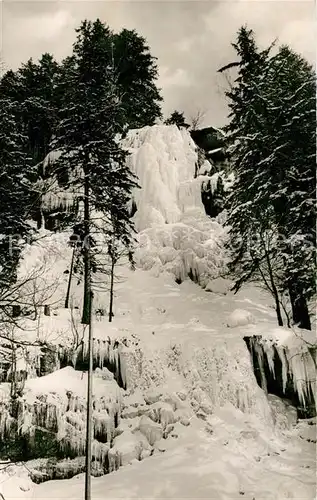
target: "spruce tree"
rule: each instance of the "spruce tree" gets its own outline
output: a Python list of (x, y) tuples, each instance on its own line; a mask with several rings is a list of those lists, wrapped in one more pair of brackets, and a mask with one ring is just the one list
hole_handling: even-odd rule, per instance
[(261, 281), (273, 295), (279, 324), (283, 324), (279, 297), (288, 289), (290, 297), (294, 322), (304, 328), (310, 328), (307, 302), (313, 295), (313, 279), (315, 270), (314, 253), (315, 232), (314, 228), (315, 212), (312, 196), (314, 190), (315, 98), (315, 84), (312, 70), (306, 62), (287, 48), (281, 48), (276, 56), (270, 56), (270, 48), (260, 52), (256, 46), (252, 32), (242, 27), (238, 34), (238, 41), (234, 46), (240, 58), (237, 77), (232, 87), (227, 93), (230, 100), (231, 120), (227, 130), (231, 146), (231, 158), (236, 179), (229, 201), (230, 249), (232, 253), (232, 267), (238, 274), (235, 290), (251, 279)]
[(180, 112), (176, 110), (171, 113), (170, 117), (166, 119), (164, 123), (167, 125), (175, 125), (179, 128), (189, 128), (189, 126), (186, 122), (186, 120), (183, 112)]
[(124, 112), (123, 116), (124, 120), (123, 126), (125, 131), (129, 128), (139, 128), (154, 125), (157, 119), (162, 117), (160, 104), (162, 100), (160, 93), (156, 86), (156, 81), (158, 77), (158, 69), (155, 57), (151, 55), (149, 47), (144, 37), (141, 36), (134, 30), (123, 29), (120, 33), (112, 35), (112, 51), (113, 63), (117, 77), (118, 90), (121, 95), (121, 104)]
[[(67, 68), (63, 73), (59, 84), (63, 90), (64, 100), (60, 123), (57, 129), (57, 135), (52, 147), (60, 149), (62, 153), (55, 166), (59, 175), (67, 172), (68, 184), (76, 194), (83, 206), (82, 229), (82, 252), (84, 267), (84, 301), (82, 321), (88, 323), (90, 312), (90, 296), (91, 288), (92, 258), (98, 254), (96, 242), (101, 232), (106, 238), (114, 218), (118, 221), (116, 233), (125, 244), (129, 241), (132, 227), (126, 202), (132, 189), (136, 185), (135, 180), (126, 165), (127, 152), (122, 149), (118, 141), (118, 134), (121, 129), (122, 119), (122, 111), (112, 56), (112, 31), (98, 20), (93, 23), (85, 20), (77, 31), (77, 39), (74, 45), (72, 57), (67, 59)], [(95, 263), (97, 269), (99, 263)]]
[[(0, 92), (3, 97), (9, 99), (17, 104), (15, 107), (16, 119), (21, 125), (21, 129), (27, 140), (23, 142), (23, 147), (30, 160), (32, 166), (37, 167), (28, 172), (29, 181), (35, 185), (38, 179), (43, 178), (44, 174), (43, 167), (43, 161), (49, 151), (50, 144), (57, 120), (57, 111), (58, 105), (55, 82), (58, 71), (58, 65), (51, 54), (44, 54), (36, 64), (31, 58), (15, 72), (9, 70), (2, 78), (0, 84)], [(39, 228), (42, 222), (40, 206), (40, 195), (33, 188), (33, 206), (32, 217), (37, 220)]]
[(290, 298), (294, 323), (305, 329), (311, 329), (308, 303), (315, 293), (315, 275), (316, 271), (315, 258), (316, 228), (315, 224), (316, 216), (315, 204), (316, 176), (316, 82), (315, 73), (312, 67), (300, 56), (286, 46), (282, 46), (276, 55), (270, 59), (267, 77), (263, 83), (262, 97), (266, 102), (266, 126), (267, 136), (270, 146), (270, 153), (262, 163), (266, 170), (269, 188), (269, 198), (274, 210), (274, 222), (279, 234), (279, 246), (283, 261), (284, 275), (283, 292), (288, 291)]
[(231, 160), (235, 174), (235, 182), (231, 194), (228, 199), (229, 215), (227, 223), (230, 227), (230, 234), (229, 248), (232, 260), (230, 268), (238, 276), (234, 288), (237, 292), (243, 284), (252, 280), (262, 282), (267, 289), (271, 292), (274, 299), (277, 317), (279, 325), (283, 324), (280, 301), (276, 281), (276, 277), (272, 267), (272, 261), (276, 259), (272, 242), (276, 240), (274, 230), (272, 226), (272, 207), (267, 204), (266, 186), (263, 193), (261, 188), (264, 183), (262, 178), (264, 170), (260, 162), (266, 157), (269, 145), (264, 138), (262, 131), (265, 104), (259, 94), (259, 88), (264, 80), (267, 67), (270, 48), (262, 52), (257, 48), (252, 30), (243, 27), (238, 31), (237, 42), (233, 45), (239, 57), (238, 75), (233, 85), (226, 94), (229, 99), (230, 117), (230, 122), (226, 129), (228, 137)]
[(31, 168), (31, 161), (26, 155), (24, 146), (27, 139), (21, 131), (20, 123), (16, 121), (16, 104), (6, 98), (0, 98), (0, 289), (10, 288), (16, 278), (16, 272), (23, 244), (33, 231), (27, 220), (30, 210), (30, 187), (27, 174)]

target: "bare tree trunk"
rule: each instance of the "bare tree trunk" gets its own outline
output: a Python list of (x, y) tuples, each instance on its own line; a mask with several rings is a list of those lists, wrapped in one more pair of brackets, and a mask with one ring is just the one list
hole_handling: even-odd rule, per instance
[(50, 306), (48, 305), (44, 305), (44, 315), (46, 316), (50, 316)]
[(67, 290), (65, 302), (65, 308), (68, 309), (69, 305), (70, 292), (71, 288), (72, 277), (74, 265), (75, 257), (75, 248), (73, 248), (71, 263), (69, 277)]
[(20, 316), (21, 312), (21, 306), (19, 305), (13, 305), (12, 308), (12, 317), (15, 318)]
[(291, 283), (289, 286), (289, 292), (292, 310), (293, 322), (300, 328), (304, 329), (311, 330), (311, 323), (308, 309), (307, 302), (302, 293), (297, 290), (296, 283)]
[(92, 324), (92, 305), (93, 295), (90, 291), (89, 300), (89, 331), (88, 344), (89, 364), (87, 378), (87, 409), (86, 432), (86, 448), (85, 463), (86, 467), (85, 476), (85, 500), (91, 500), (91, 473), (92, 451), (92, 437), (93, 429), (92, 408), (93, 392), (92, 387), (93, 377), (92, 379), (93, 371), (93, 347)]
[(114, 273), (115, 261), (113, 257), (112, 256), (111, 269), (111, 274), (110, 293), (109, 314), (109, 322), (112, 322), (113, 312), (113, 300), (114, 282)]
[(82, 323), (88, 325), (90, 316), (90, 306), (91, 284), (91, 268), (90, 245), (90, 227), (89, 192), (89, 184), (88, 175), (85, 171), (84, 196), (84, 235), (83, 248), (84, 270), (84, 297), (83, 304)]
[(281, 308), (278, 291), (276, 286), (275, 283), (273, 270), (272, 268), (270, 256), (266, 248), (264, 240), (262, 234), (262, 240), (265, 250), (265, 255), (267, 263), (269, 275), (269, 277), (271, 285), (271, 290), (275, 303), (275, 307), (278, 323), (279, 326), (283, 326), (283, 322)]
[(13, 400), (16, 396), (16, 348), (13, 342), (11, 342), (11, 380), (10, 395)]

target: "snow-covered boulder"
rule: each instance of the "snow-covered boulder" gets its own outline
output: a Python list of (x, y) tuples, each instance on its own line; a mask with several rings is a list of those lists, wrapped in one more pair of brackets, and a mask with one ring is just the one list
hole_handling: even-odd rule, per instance
[(129, 406), (122, 410), (121, 417), (125, 419), (126, 418), (131, 419), (137, 417), (139, 414), (139, 410), (140, 409)]
[(205, 289), (206, 292), (211, 292), (216, 294), (225, 295), (229, 292), (232, 285), (232, 281), (230, 280), (220, 277), (209, 281), (206, 286)]
[(115, 438), (113, 442), (113, 447), (109, 450), (108, 454), (109, 464), (109, 471), (117, 470), (120, 466), (124, 466), (130, 464), (135, 459), (139, 460), (141, 454), (142, 448), (141, 444), (135, 435), (131, 431), (127, 430)]
[(156, 403), (162, 398), (163, 394), (163, 392), (158, 388), (153, 388), (149, 390), (144, 394), (144, 399), (147, 404), (150, 405), (154, 403)]
[(175, 414), (172, 407), (169, 403), (163, 402), (157, 402), (150, 406), (150, 411), (149, 409), (148, 415), (153, 421), (161, 424), (165, 428), (169, 424), (175, 423), (177, 419), (176, 420)]
[(290, 429), (296, 424), (297, 420), (297, 412), (296, 408), (289, 403), (275, 395), (271, 394), (268, 394), (268, 398), (270, 406), (272, 410), (274, 422), (277, 427), (281, 429)]
[(230, 315), (227, 321), (227, 326), (231, 328), (248, 325), (249, 324), (255, 324), (256, 322), (255, 317), (249, 311), (241, 309), (235, 309)]
[(152, 420), (148, 417), (146, 416), (142, 416), (140, 422), (139, 427), (141, 432), (147, 439), (150, 445), (152, 446), (163, 437), (163, 431), (162, 426)]

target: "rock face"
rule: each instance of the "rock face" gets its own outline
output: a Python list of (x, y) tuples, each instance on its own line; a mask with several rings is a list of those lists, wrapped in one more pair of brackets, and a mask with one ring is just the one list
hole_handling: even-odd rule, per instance
[(275, 425), (281, 429), (289, 429), (297, 423), (297, 409), (293, 406), (292, 406), (288, 400), (280, 398), (272, 394), (268, 394), (268, 398), (272, 411)]
[(314, 348), (310, 347), (307, 343), (303, 342), (291, 347), (280, 345), (260, 336), (254, 336), (250, 337), (243, 337), (251, 356), (255, 376), (259, 385), (266, 393), (275, 395), (281, 398), (287, 399), (297, 410), (299, 418), (308, 418), (316, 416), (316, 353)]

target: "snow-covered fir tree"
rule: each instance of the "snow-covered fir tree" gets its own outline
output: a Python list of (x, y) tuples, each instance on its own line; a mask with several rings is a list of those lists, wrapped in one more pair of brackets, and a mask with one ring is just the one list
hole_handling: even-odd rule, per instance
[(149, 47), (144, 37), (140, 36), (135, 30), (122, 29), (119, 33), (112, 35), (112, 57), (114, 67), (117, 77), (117, 82), (121, 97), (121, 102), (124, 121), (123, 126), (125, 131), (129, 128), (139, 128), (154, 125), (157, 119), (161, 118), (161, 104), (162, 98), (156, 85), (156, 81), (158, 77), (158, 68), (156, 62), (156, 58), (151, 55)]
[[(292, 306), (293, 321), (301, 327), (311, 329), (306, 300), (311, 298), (313, 291), (312, 281), (314, 272), (313, 244), (314, 238), (314, 209), (311, 200), (314, 189), (313, 170), (314, 155), (312, 146), (315, 142), (313, 110), (314, 87), (312, 71), (304, 60), (286, 48), (281, 48), (276, 57), (270, 56), (270, 48), (261, 52), (256, 46), (252, 31), (243, 27), (239, 30), (237, 43), (233, 45), (239, 57), (238, 75), (227, 95), (230, 100), (231, 121), (227, 128), (228, 135), (231, 142), (231, 153), (236, 179), (230, 200), (230, 212), (228, 222), (231, 236), (232, 266), (239, 274), (236, 284), (237, 291), (244, 282), (259, 278), (272, 294), (275, 301), (278, 324), (283, 324), (280, 302), (280, 296), (288, 288)], [(309, 268), (308, 275), (300, 263)]]
[[(40, 61), (34, 62), (31, 58), (15, 72), (9, 70), (2, 78), (0, 84), (0, 91), (2, 96), (7, 98), (18, 104), (15, 108), (16, 120), (19, 121), (26, 139), (23, 143), (23, 147), (30, 160), (31, 164), (37, 167), (28, 172), (29, 179), (34, 185), (39, 178), (45, 177), (43, 169), (43, 161), (49, 151), (50, 144), (57, 120), (58, 110), (58, 101), (55, 82), (58, 70), (58, 65), (51, 54), (46, 53), (41, 56)], [(40, 198), (36, 189), (33, 189), (33, 206), (31, 216), (37, 220), (39, 228), (42, 222), (40, 202)], [(46, 176), (50, 174), (47, 170)]]
[(30, 185), (28, 178), (31, 168), (31, 160), (26, 154), (24, 148), (27, 138), (23, 135), (20, 124), (16, 119), (16, 104), (6, 98), (0, 98), (0, 213), (0, 291), (4, 288), (8, 288), (16, 280), (16, 271), (20, 256), (22, 247), (25, 240), (33, 231), (27, 220), (31, 208)]
[[(270, 59), (266, 78), (263, 85), (262, 95), (266, 102), (266, 118), (267, 140), (270, 145), (270, 152), (262, 163), (268, 173), (267, 180), (270, 201), (274, 209), (274, 223), (278, 229), (280, 250), (282, 255), (285, 278), (284, 277), (283, 290), (288, 291), (291, 303), (293, 320), (303, 328), (311, 329), (308, 303), (315, 293), (315, 281), (316, 269), (315, 258), (316, 228), (315, 224), (316, 216), (315, 202), (316, 182), (316, 77), (314, 70), (306, 61), (287, 46), (282, 46), (276, 55)], [(261, 189), (264, 191), (265, 182)]]
[[(77, 197), (83, 204), (82, 235), (82, 251), (84, 266), (84, 291), (83, 322), (87, 324), (90, 311), (90, 291), (92, 264), (91, 260), (94, 241), (93, 235), (102, 232), (105, 236), (112, 233), (112, 221), (116, 220), (115, 231), (116, 235), (124, 244), (128, 244), (132, 230), (132, 224), (127, 202), (132, 189), (137, 183), (126, 165), (127, 152), (119, 145), (118, 136), (122, 121), (122, 110), (112, 56), (112, 31), (98, 20), (93, 23), (85, 20), (78, 29), (72, 57), (67, 62), (67, 71), (64, 71), (60, 84), (63, 89), (64, 100), (61, 117), (53, 147), (59, 149), (62, 153), (55, 165), (56, 172), (68, 179), (68, 185), (77, 190)], [(96, 245), (94, 250), (98, 253)]]
[(186, 123), (186, 120), (183, 112), (180, 112), (176, 110), (171, 113), (171, 114), (165, 121), (164, 123), (167, 125), (175, 125), (179, 128), (189, 128), (189, 124)]

